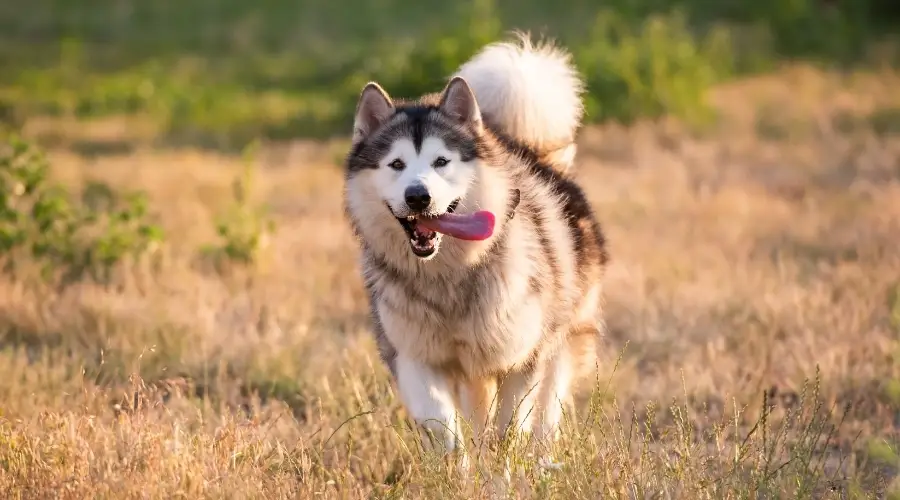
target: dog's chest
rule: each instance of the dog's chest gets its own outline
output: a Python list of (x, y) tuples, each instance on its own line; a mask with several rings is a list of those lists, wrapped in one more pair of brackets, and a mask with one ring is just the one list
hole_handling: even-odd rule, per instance
[(530, 292), (527, 279), (517, 280), (507, 279), (483, 279), (477, 286), (470, 290), (436, 288), (427, 292), (411, 290), (396, 283), (383, 282), (375, 305), (386, 336), (400, 354), (437, 366), (459, 369), (470, 375), (493, 373), (507, 370), (527, 362), (542, 341), (545, 321), (540, 297)]

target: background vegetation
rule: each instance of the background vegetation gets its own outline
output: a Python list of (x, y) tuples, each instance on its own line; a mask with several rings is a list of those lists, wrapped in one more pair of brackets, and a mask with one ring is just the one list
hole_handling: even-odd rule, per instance
[[(283, 497), (470, 498), (502, 493), (480, 473), (507, 458), (517, 471), (507, 492), (518, 498), (900, 498), (900, 252), (900, 74), (896, 69), (900, 7), (891, 0), (610, 0), (334, 1), (238, 0), (34, 0), (0, 3), (0, 490), (13, 498), (278, 498)], [(366, 300), (356, 268), (356, 249), (340, 211), (341, 162), (353, 106), (363, 83), (376, 78), (394, 95), (410, 96), (439, 89), (458, 63), (513, 27), (551, 36), (569, 47), (589, 84), (588, 127), (580, 139), (579, 175), (608, 232), (613, 260), (606, 287), (608, 332), (597, 382), (579, 392), (579, 410), (556, 451), (563, 468), (548, 471), (517, 445), (490, 451), (474, 485), (449, 480), (455, 472), (418, 454), (368, 330)]]
[(479, 46), (514, 28), (547, 34), (571, 47), (591, 89), (587, 102), (591, 121), (631, 120), (672, 113), (696, 123), (708, 123), (711, 115), (702, 95), (712, 85), (741, 74), (771, 69), (784, 58), (802, 58), (827, 63), (857, 63), (866, 58), (871, 43), (894, 29), (900, 10), (891, 0), (764, 0), (760, 1), (662, 0), (615, 0), (600, 3), (584, 0), (468, 0), (461, 2), (386, 0), (331, 0), (327, 2), (280, 0), (249, 2), (234, 0), (92, 0), (85, 2), (37, 0), (26, 9), (9, 1), (0, 8), (0, 116), (14, 123), (36, 114), (87, 117), (126, 113), (150, 117), (170, 140), (240, 148), (255, 138), (344, 135), (349, 112), (363, 84), (374, 77), (398, 96), (413, 96), (439, 88), (446, 77)]

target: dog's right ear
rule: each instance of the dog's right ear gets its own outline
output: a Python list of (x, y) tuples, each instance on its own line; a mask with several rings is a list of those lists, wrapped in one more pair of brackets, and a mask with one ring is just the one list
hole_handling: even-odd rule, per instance
[(391, 99), (382, 87), (375, 82), (369, 82), (364, 88), (359, 99), (356, 110), (352, 140), (354, 145), (368, 137), (377, 127), (385, 122), (394, 113), (394, 106)]

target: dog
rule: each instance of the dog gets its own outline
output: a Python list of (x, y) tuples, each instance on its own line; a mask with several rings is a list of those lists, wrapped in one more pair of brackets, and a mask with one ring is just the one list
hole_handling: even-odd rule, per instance
[(517, 40), (491, 42), (458, 68), (441, 91), (412, 100), (394, 99), (375, 81), (364, 86), (356, 106), (351, 143), (345, 162), (344, 211), (360, 248), (362, 277), (368, 294), (373, 330), (380, 355), (392, 374), (402, 404), (419, 429), (449, 452), (461, 446), (462, 416), (477, 437), (490, 430), (503, 437), (512, 429), (538, 439), (557, 439), (564, 410), (570, 405), (573, 384), (593, 369), (603, 323), (601, 282), (609, 259), (603, 232), (585, 194), (571, 175), (576, 152), (575, 140), (583, 118), (583, 83), (565, 50), (548, 41), (536, 43), (520, 32)]

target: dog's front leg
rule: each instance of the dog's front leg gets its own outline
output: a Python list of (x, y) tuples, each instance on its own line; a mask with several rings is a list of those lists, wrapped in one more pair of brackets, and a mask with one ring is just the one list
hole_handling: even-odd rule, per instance
[(408, 357), (398, 356), (396, 363), (397, 382), (401, 399), (409, 415), (419, 428), (424, 446), (433, 450), (447, 452), (455, 451), (461, 439), (453, 397), (452, 381), (441, 371)]

